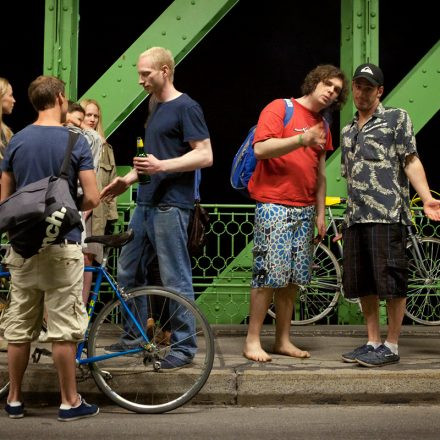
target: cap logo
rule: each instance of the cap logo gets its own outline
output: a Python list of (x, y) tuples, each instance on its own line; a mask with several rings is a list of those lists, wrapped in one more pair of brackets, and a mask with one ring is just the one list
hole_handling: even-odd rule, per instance
[(374, 75), (370, 67), (367, 66), (363, 68), (362, 67), (361, 72), (370, 74), (374, 76)]

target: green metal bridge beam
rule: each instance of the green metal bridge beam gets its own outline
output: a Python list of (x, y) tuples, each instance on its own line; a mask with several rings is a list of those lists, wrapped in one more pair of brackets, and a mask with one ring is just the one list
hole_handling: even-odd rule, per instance
[(44, 51), (43, 70), (44, 75), (53, 75), (63, 80), (66, 84), (66, 94), (71, 100), (76, 100), (77, 96), (78, 56), (78, 37), (79, 15), (79, 0), (45, 0), (45, 7)]
[(239, 0), (175, 0), (165, 11), (116, 61), (82, 97), (97, 99), (102, 106), (105, 115), (104, 126), (105, 133), (107, 137), (116, 130), (120, 125), (137, 107), (147, 96), (145, 92), (138, 84), (136, 65), (139, 54), (153, 46), (160, 46), (168, 48), (173, 54), (177, 64), (192, 50)]

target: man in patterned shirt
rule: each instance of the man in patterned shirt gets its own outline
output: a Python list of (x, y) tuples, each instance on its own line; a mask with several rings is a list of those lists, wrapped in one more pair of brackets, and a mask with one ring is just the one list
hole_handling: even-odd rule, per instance
[[(358, 66), (354, 74), (352, 84), (353, 99), (357, 110), (355, 117), (342, 131), (342, 175), (347, 178), (348, 200), (343, 232), (344, 246), (344, 267), (343, 284), (346, 298), (360, 298), (368, 332), (368, 343), (342, 355), (342, 360), (370, 367), (375, 367), (399, 362), (398, 341), (405, 309), (408, 274), (407, 260), (405, 250), (407, 225), (411, 225), (411, 216), (409, 206), (409, 181), (420, 196), (426, 216), (433, 220), (440, 220), (440, 201), (432, 198), (422, 164), (418, 157), (412, 123), (407, 111), (396, 108), (385, 108), (380, 101), (384, 91), (384, 80), (382, 71), (378, 66), (369, 63)], [(382, 345), (379, 327), (379, 300), (387, 300), (388, 332), (386, 340)]]

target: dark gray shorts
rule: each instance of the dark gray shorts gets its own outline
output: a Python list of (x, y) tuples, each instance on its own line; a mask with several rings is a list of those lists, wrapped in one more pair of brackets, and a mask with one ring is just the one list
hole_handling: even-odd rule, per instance
[(369, 295), (378, 295), (380, 299), (389, 299), (401, 297), (406, 297), (408, 282), (408, 263), (406, 253), (406, 226), (401, 224), (365, 223), (367, 224), (356, 224), (343, 231), (343, 283), (344, 293), (347, 298), (356, 298)]

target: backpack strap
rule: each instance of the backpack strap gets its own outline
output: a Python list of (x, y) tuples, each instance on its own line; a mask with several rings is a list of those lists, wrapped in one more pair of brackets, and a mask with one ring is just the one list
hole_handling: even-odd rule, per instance
[(79, 136), (79, 133), (68, 130), (69, 135), (68, 140), (68, 144), (65, 155), (60, 172), (60, 173), (59, 177), (64, 178), (62, 179), (68, 180), (68, 172), (72, 154), (73, 148)]
[(201, 169), (197, 169), (195, 170), (194, 185), (194, 197), (195, 201), (200, 201), (200, 196), (199, 189), (201, 178)]
[(285, 106), (285, 114), (283, 122), (285, 128), (293, 116), (294, 110), (294, 106), (292, 100), (290, 99), (285, 98), (284, 100)]

